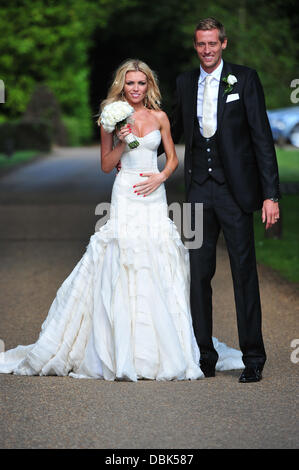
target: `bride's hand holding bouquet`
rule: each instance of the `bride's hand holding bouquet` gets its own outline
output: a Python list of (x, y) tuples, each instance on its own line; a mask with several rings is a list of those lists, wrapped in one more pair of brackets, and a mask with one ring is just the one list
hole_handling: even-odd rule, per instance
[(132, 133), (131, 129), (131, 125), (129, 119), (134, 112), (134, 108), (125, 101), (116, 101), (106, 105), (103, 110), (100, 117), (100, 122), (106, 132), (111, 133), (115, 131), (117, 136), (120, 140), (125, 141), (131, 149), (133, 149), (139, 146), (139, 143)]

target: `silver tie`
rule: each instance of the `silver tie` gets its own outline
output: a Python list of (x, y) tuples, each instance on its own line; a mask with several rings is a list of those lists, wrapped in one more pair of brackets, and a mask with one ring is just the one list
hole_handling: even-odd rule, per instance
[(213, 77), (211, 75), (207, 75), (205, 79), (205, 84), (203, 98), (203, 114), (202, 118), (203, 132), (203, 136), (207, 138), (211, 137), (216, 132), (213, 116), (213, 104), (211, 84), (210, 84)]

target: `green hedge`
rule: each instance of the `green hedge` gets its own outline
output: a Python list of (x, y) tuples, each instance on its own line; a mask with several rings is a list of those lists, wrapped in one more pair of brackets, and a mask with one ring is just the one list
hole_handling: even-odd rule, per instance
[(5, 122), (0, 125), (0, 153), (10, 154), (17, 150), (34, 150), (47, 151), (51, 150), (52, 138), (50, 126), (45, 122), (25, 122), (15, 121), (13, 122)]
[(85, 116), (81, 118), (69, 116), (63, 116), (62, 121), (65, 126), (67, 130), (68, 136), (68, 145), (73, 146), (78, 146), (88, 144), (90, 144), (92, 137), (93, 132), (92, 127), (93, 126), (91, 118)]

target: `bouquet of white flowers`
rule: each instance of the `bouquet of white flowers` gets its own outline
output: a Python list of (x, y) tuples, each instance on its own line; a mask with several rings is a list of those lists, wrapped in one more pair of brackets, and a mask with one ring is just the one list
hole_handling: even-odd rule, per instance
[[(124, 126), (129, 122), (128, 118), (134, 113), (134, 108), (129, 105), (126, 101), (116, 101), (106, 105), (103, 110), (100, 117), (100, 121), (104, 129), (109, 133), (113, 132), (115, 129), (119, 129)], [(125, 137), (125, 141), (131, 149), (138, 147), (139, 143), (136, 139), (133, 134), (129, 134), (129, 135)]]

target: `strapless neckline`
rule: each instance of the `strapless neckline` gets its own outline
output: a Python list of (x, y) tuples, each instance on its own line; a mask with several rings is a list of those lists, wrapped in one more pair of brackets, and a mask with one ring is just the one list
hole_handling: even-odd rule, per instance
[(140, 137), (135, 134), (133, 135), (138, 139), (143, 139), (151, 134), (155, 132), (159, 132), (160, 134), (160, 130), (159, 129), (155, 129), (146, 134), (142, 137)]
[(141, 137), (139, 137), (134, 134), (136, 140), (139, 144), (136, 148), (132, 149), (127, 145), (125, 150), (121, 156), (121, 161), (122, 169), (126, 170), (135, 171), (143, 170), (154, 171), (158, 171), (157, 162), (157, 150), (161, 141), (161, 134), (159, 129), (154, 129)]

